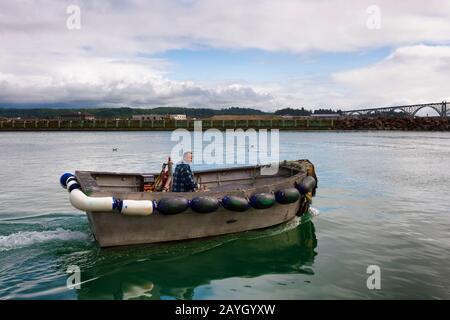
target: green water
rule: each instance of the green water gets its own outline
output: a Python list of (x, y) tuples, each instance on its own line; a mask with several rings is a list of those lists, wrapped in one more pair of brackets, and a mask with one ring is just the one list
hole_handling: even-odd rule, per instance
[[(381, 299), (414, 298), (450, 298), (450, 219), (449, 214), (450, 166), (450, 133), (378, 132), (281, 132), (280, 159), (308, 158), (315, 164), (319, 178), (319, 186), (313, 205), (321, 214), (310, 221), (297, 219), (277, 227), (235, 235), (171, 244), (141, 246), (100, 250), (93, 241), (85, 215), (70, 206), (66, 192), (57, 184), (61, 172), (78, 170), (157, 171), (172, 143), (167, 132), (87, 133), (1, 133), (0, 139), (0, 299), (311, 299), (358, 298)], [(381, 271), (381, 290), (369, 290), (366, 286), (368, 265), (378, 265)], [(66, 285), (69, 275), (66, 268), (76, 264), (81, 270), (81, 288), (70, 290)], [(112, 147), (118, 147), (118, 152), (112, 152)]]

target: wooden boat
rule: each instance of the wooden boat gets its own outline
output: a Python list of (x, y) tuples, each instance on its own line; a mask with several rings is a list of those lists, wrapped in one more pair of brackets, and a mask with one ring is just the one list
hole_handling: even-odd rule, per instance
[(203, 186), (207, 186), (207, 191), (189, 192), (144, 192), (152, 181), (158, 179), (159, 173), (151, 174), (75, 171), (75, 175), (65, 174), (60, 179), (62, 185), (69, 190), (71, 203), (77, 208), (86, 211), (93, 235), (101, 247), (105, 247), (184, 240), (221, 235), (265, 228), (280, 224), (307, 212), (317, 185), (317, 180), (313, 164), (307, 160), (281, 161), (277, 175), (261, 175), (261, 166), (231, 168), (199, 171), (195, 172), (195, 179)]

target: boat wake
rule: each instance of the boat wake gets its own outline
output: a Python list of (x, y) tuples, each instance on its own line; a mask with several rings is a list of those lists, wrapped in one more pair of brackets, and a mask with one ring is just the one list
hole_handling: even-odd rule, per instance
[(52, 241), (66, 241), (71, 240), (84, 241), (88, 239), (88, 234), (78, 231), (72, 231), (59, 228), (55, 230), (45, 231), (19, 231), (19, 232), (4, 236), (0, 236), (0, 251), (6, 251), (20, 248), (36, 244), (41, 243)]
[(320, 213), (320, 212), (317, 208), (311, 207), (309, 209), (309, 213), (314, 217), (319, 215)]

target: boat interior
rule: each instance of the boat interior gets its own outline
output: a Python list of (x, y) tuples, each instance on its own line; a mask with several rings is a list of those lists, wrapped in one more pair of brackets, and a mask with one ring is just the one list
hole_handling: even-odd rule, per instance
[[(298, 173), (296, 169), (280, 166), (277, 174), (273, 175), (261, 175), (260, 167), (243, 167), (220, 169), (198, 171), (194, 173), (194, 178), (200, 185), (210, 191), (226, 191), (238, 188), (249, 188), (272, 184), (279, 182)], [(162, 173), (151, 173), (147, 174), (129, 173), (98, 172), (86, 171), (77, 171), (76, 174), (78, 180), (84, 190), (89, 189), (97, 191), (126, 192), (130, 192), (159, 191), (156, 186)]]

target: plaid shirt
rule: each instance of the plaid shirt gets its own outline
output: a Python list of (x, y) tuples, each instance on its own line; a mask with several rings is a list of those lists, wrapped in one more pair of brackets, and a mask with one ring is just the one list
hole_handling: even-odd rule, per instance
[(193, 174), (189, 165), (189, 164), (183, 163), (177, 164), (177, 165), (173, 174), (173, 181), (172, 192), (189, 192), (193, 191), (197, 186), (194, 180)]

